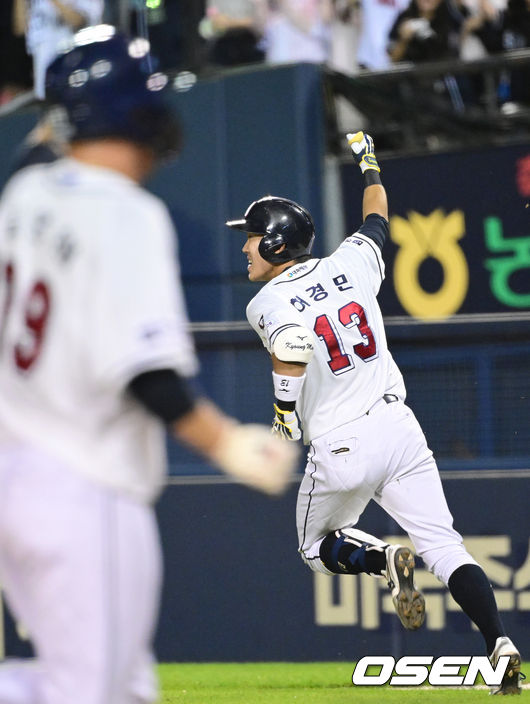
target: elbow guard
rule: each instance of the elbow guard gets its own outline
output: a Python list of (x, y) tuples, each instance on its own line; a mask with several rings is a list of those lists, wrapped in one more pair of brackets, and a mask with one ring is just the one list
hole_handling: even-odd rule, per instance
[(293, 325), (280, 331), (275, 338), (272, 347), (272, 351), (278, 360), (285, 362), (303, 363), (308, 364), (314, 353), (313, 336), (312, 332), (303, 326)]

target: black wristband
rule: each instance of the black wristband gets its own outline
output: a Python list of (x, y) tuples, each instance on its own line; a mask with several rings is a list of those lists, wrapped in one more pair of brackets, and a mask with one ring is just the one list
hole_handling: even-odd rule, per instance
[(284, 411), (290, 412), (295, 410), (296, 405), (296, 401), (289, 401), (281, 400), (276, 398), (275, 401), (277, 407)]
[(368, 169), (363, 173), (364, 179), (364, 186), (365, 188), (372, 185), (382, 185), (380, 174), (379, 172), (373, 169)]

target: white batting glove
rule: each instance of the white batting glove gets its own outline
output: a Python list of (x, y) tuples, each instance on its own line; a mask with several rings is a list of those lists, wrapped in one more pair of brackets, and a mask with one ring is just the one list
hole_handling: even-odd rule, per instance
[(256, 424), (232, 424), (225, 430), (213, 457), (214, 460), (222, 470), (244, 484), (268, 494), (280, 494), (286, 490), (291, 476), (296, 467), (298, 456), (298, 449), (294, 445), (288, 444), (275, 437), (271, 436), (269, 429), (265, 426)]
[(360, 168), (363, 175), (367, 169), (371, 169), (380, 172), (380, 168), (375, 156), (373, 139), (368, 135), (361, 131), (354, 134), (349, 132), (346, 136), (348, 143), (352, 150), (354, 159)]
[(272, 433), (285, 440), (296, 441), (302, 438), (302, 434), (298, 417), (295, 411), (289, 411), (283, 410), (276, 404), (274, 404), (275, 415), (272, 426)]

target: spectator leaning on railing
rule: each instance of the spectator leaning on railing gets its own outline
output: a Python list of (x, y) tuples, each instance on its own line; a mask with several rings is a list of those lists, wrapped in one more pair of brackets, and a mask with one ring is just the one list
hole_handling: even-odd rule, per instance
[[(390, 32), (388, 50), (392, 62), (408, 61), (418, 64), (423, 62), (459, 59), (462, 28), (468, 13), (463, 6), (458, 13), (453, 11), (446, 0), (412, 0), (408, 8), (399, 15)], [(445, 73), (438, 79), (418, 79), (418, 90), (433, 94), (449, 101), (455, 111), (462, 112), (466, 110), (466, 105), (476, 101), (477, 93), (472, 83), (468, 81), (466, 76), (455, 76), (450, 73)]]
[(459, 44), (460, 22), (449, 10), (444, 0), (412, 0), (409, 6), (397, 18), (390, 32), (388, 51), (393, 62), (406, 61), (419, 62), (452, 58), (459, 55)]
[(199, 33), (208, 43), (208, 61), (213, 64), (226, 66), (259, 62), (264, 59), (264, 53), (258, 46), (261, 34), (260, 9), (260, 0), (207, 0), (206, 14), (199, 25)]
[(16, 11), (19, 22), (25, 29), (27, 48), (28, 52), (33, 58), (34, 86), (35, 94), (39, 99), (44, 99), (44, 86), (46, 69), (60, 49), (62, 43), (68, 40), (76, 31), (84, 26), (95, 24), (101, 21), (104, 5), (103, 0), (15, 0)]
[[(508, 0), (506, 6), (490, 0), (480, 0), (478, 12), (470, 17), (464, 24), (464, 33), (473, 32), (481, 41), (488, 53), (497, 53), (530, 47), (530, 0)], [(530, 73), (528, 69), (520, 68), (509, 71), (502, 71), (498, 94), (500, 103), (530, 103)]]
[(501, 27), (503, 12), (506, 8), (506, 0), (448, 0), (449, 10), (461, 20), (462, 26), (460, 40), (460, 58), (467, 60), (472, 60), (484, 57), (491, 51), (500, 50), (492, 46), (498, 43), (498, 34)]

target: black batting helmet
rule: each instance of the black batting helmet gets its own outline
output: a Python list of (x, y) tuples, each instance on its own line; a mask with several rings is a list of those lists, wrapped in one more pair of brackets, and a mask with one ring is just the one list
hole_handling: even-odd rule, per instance
[[(226, 226), (251, 233), (264, 235), (259, 244), (258, 250), (263, 259), (273, 264), (280, 264), (291, 260), (304, 261), (310, 258), (315, 235), (314, 224), (310, 213), (304, 208), (293, 201), (285, 198), (270, 196), (266, 196), (252, 203), (247, 209), (243, 218), (226, 222)], [(282, 245), (286, 245), (282, 251), (278, 252)]]
[(48, 66), (46, 77), (46, 98), (49, 103), (63, 106), (69, 126), (71, 141), (94, 139), (105, 137), (117, 137), (148, 146), (160, 157), (169, 156), (177, 152), (180, 145), (180, 130), (174, 113), (166, 101), (169, 88), (168, 76), (153, 70), (149, 42), (142, 38), (132, 38), (118, 32), (111, 25), (99, 25), (81, 30), (74, 35), (71, 46)]

